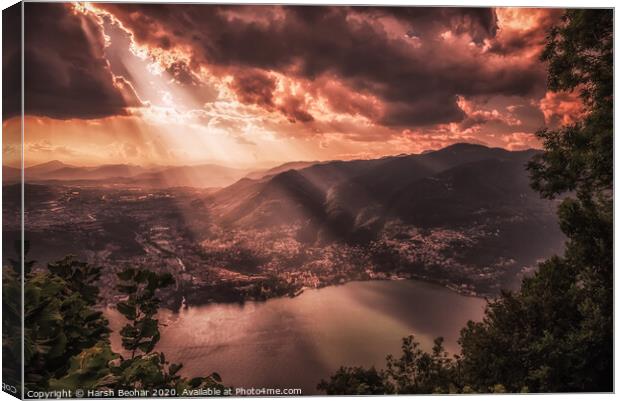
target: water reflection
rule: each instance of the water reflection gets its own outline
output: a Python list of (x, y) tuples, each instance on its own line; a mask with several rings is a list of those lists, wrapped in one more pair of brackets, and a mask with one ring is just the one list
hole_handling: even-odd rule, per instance
[[(387, 353), (399, 354), (401, 337), (414, 333), (422, 345), (430, 349), (434, 337), (443, 335), (449, 353), (458, 351), (457, 339), (460, 330), (468, 320), (480, 320), (485, 303), (483, 299), (462, 296), (442, 287), (415, 281), (372, 281), (350, 283), (340, 286), (307, 291), (298, 297), (273, 299), (263, 303), (219, 304), (190, 308), (177, 313), (163, 312), (159, 318), (164, 325), (158, 350), (163, 351), (169, 360), (184, 363), (183, 374), (187, 376), (205, 375), (217, 370), (228, 385), (247, 387), (301, 387), (305, 394), (316, 393), (315, 386), (322, 378), (326, 378), (341, 365), (384, 366), (384, 359)], [(113, 328), (116, 333), (123, 323), (119, 314), (114, 310), (107, 310)], [(113, 347), (120, 350), (120, 340), (113, 336)]]

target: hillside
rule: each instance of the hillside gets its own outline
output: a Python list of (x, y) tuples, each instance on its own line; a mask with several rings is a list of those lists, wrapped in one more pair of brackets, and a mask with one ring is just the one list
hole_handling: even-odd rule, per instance
[[(298, 170), (291, 170), (261, 179), (254, 180), (246, 178), (214, 194), (213, 207), (226, 222), (240, 226), (266, 225), (269, 218), (288, 223), (304, 221), (310, 218), (319, 223), (338, 224), (342, 232), (365, 224), (369, 220), (396, 218), (409, 222), (440, 224), (454, 224), (467, 221), (477, 209), (506, 209), (513, 200), (538, 198), (529, 187), (525, 164), (535, 151), (513, 152), (476, 145), (458, 144), (434, 152), (369, 160), (337, 161), (317, 164)], [(543, 202), (534, 201), (533, 207), (542, 207)], [(436, 214), (445, 218), (431, 221)]]
[[(530, 188), (525, 163), (537, 152), (532, 150), (515, 152), (475, 145), (458, 144), (441, 150), (417, 155), (407, 155), (371, 160), (339, 161), (322, 163), (297, 170), (291, 170), (257, 180), (245, 178), (208, 196), (206, 201), (212, 216), (227, 233), (229, 240), (256, 249), (268, 249), (279, 241), (289, 241), (289, 246), (316, 249), (317, 255), (326, 247), (333, 249), (336, 264), (370, 264), (381, 270), (473, 285), (478, 291), (493, 292), (500, 286), (510, 286), (523, 267), (535, 265), (538, 259), (560, 251), (563, 247), (564, 237), (559, 230), (554, 203), (542, 199)], [(359, 253), (354, 260), (347, 256), (335, 256), (341, 253)]]
[(260, 179), (271, 176), (290, 170), (299, 170), (320, 163), (319, 161), (300, 161), (296, 162), (288, 162), (269, 169), (264, 170), (254, 171), (246, 175), (245, 178), (254, 179)]
[[(247, 171), (214, 165), (144, 168), (125, 164), (84, 168), (53, 163), (34, 170), (41, 179), (28, 183), (27, 191), (31, 236), (46, 248), (33, 253), (42, 260), (57, 250), (64, 252), (76, 243), (87, 244), (81, 252), (88, 255), (140, 258), (146, 253), (151, 255), (154, 266), (160, 266), (160, 256), (177, 254), (195, 275), (211, 283), (212, 277), (227, 276), (229, 271), (253, 275), (277, 274), (287, 281), (286, 288), (313, 287), (354, 280), (395, 276), (419, 278), (439, 283), (469, 294), (495, 294), (499, 289), (514, 286), (522, 275), (531, 273), (538, 260), (562, 251), (565, 238), (559, 230), (554, 203), (541, 199), (530, 187), (525, 164), (537, 151), (513, 152), (476, 145), (458, 144), (437, 151), (367, 160), (335, 161), (307, 165), (294, 163), (276, 168), (297, 167), (251, 179)], [(5, 187), (5, 196), (10, 197), (19, 187)], [(186, 284), (199, 292), (203, 284)], [(42, 177), (73, 178), (77, 180), (46, 179)]]

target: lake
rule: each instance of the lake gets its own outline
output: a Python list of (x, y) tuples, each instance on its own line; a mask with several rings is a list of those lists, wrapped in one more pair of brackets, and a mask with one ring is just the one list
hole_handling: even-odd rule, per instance
[[(460, 330), (468, 320), (481, 320), (485, 304), (483, 299), (463, 296), (440, 286), (412, 280), (356, 282), (314, 290), (307, 290), (298, 297), (272, 299), (265, 302), (248, 302), (244, 304), (214, 304), (184, 309), (177, 313), (162, 311), (159, 321), (166, 326), (161, 329), (161, 340), (156, 349), (164, 352), (168, 360), (185, 364), (181, 374), (189, 377), (219, 373), (227, 386), (247, 387), (302, 388), (305, 395), (317, 394), (316, 385), (322, 378), (327, 378), (342, 365), (383, 368), (387, 353), (400, 355), (401, 338), (412, 333), (426, 350), (430, 350), (434, 337), (443, 336), (447, 350), (452, 354), (459, 350), (457, 342)], [(105, 311), (116, 334), (125, 322), (116, 310), (110, 308)], [(111, 338), (114, 351), (120, 351), (120, 340), (117, 334)]]

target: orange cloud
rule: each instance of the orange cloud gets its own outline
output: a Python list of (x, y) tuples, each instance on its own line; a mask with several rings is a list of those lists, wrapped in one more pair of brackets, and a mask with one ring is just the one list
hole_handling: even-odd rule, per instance
[[(122, 97), (119, 112), (58, 118), (27, 119), (27, 156), (32, 162), (56, 154), (75, 164), (129, 163), (142, 164), (169, 164), (213, 162), (234, 164), (361, 157), (378, 157), (442, 147), (461, 141), (517, 149), (538, 145), (531, 135), (542, 123), (570, 121), (574, 106), (571, 99), (545, 92), (545, 67), (538, 59), (546, 30), (562, 10), (522, 9), (237, 6), (101, 4), (75, 3), (69, 22), (87, 21), (86, 32), (75, 31), (76, 36), (89, 38), (116, 94)], [(140, 102), (130, 101), (133, 92)], [(316, 25), (326, 27), (318, 33)]]
[(546, 92), (545, 97), (540, 100), (539, 106), (544, 116), (546, 124), (551, 126), (568, 125), (574, 123), (584, 115), (584, 107), (577, 91), (571, 92)]
[(540, 142), (536, 136), (531, 133), (519, 132), (515, 132), (508, 135), (501, 136), (501, 140), (503, 143), (503, 147), (511, 151), (522, 150), (540, 147)]

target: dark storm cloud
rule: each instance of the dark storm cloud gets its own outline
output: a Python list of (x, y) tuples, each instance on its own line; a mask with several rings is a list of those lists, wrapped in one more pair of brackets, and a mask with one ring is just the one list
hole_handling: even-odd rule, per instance
[[(78, 118), (86, 119), (125, 114), (125, 107), (140, 105), (130, 85), (123, 79), (112, 74), (104, 54), (104, 38), (99, 25), (89, 17), (74, 13), (67, 5), (62, 4), (26, 3), (25, 8), (25, 114), (44, 116), (61, 119)], [(11, 63), (20, 62), (12, 59)]]
[(540, 14), (536, 26), (531, 29), (523, 31), (509, 33), (505, 33), (501, 41), (493, 41), (489, 49), (490, 52), (502, 55), (507, 55), (521, 52), (537, 46), (542, 46), (546, 43), (547, 31), (553, 25), (558, 22), (564, 10), (560, 9), (538, 9), (529, 11)]
[[(353, 90), (373, 94), (384, 103), (383, 113), (376, 122), (392, 126), (416, 126), (459, 121), (465, 117), (456, 102), (456, 96), (528, 95), (544, 91), (544, 71), (542, 67), (525, 63), (500, 63), (483, 54), (481, 46), (485, 39), (493, 39), (498, 28), (494, 10), (453, 8), (395, 8), (291, 6), (287, 7), (261, 6), (236, 6), (100, 4), (115, 15), (134, 33), (137, 42), (153, 47), (166, 48), (177, 46), (191, 49), (191, 56), (195, 64), (207, 64), (239, 71), (242, 67), (276, 71), (291, 77), (313, 80), (325, 74), (336, 77)], [(376, 21), (391, 17), (408, 26), (408, 34), (395, 37), (385, 25)], [(474, 46), (450, 46), (438, 36), (447, 31), (456, 36), (468, 35)], [(298, 102), (293, 109), (300, 116), (299, 121), (310, 120), (302, 115), (303, 105)], [(240, 98), (248, 98), (244, 85), (238, 85)], [(414, 46), (413, 40), (421, 41), (421, 46)]]
[(276, 89), (276, 80), (260, 69), (244, 69), (239, 71), (234, 71), (234, 78), (230, 88), (236, 93), (239, 100), (246, 104), (254, 104), (260, 106), (269, 111), (278, 110), (291, 122), (309, 122), (314, 120), (313, 116), (305, 110), (303, 99), (297, 96), (286, 96), (280, 99), (278, 104), (276, 105), (274, 97), (274, 92)]
[(166, 70), (173, 78), (176, 82), (182, 85), (193, 86), (200, 85), (200, 81), (198, 77), (194, 74), (187, 64), (181, 61), (176, 61), (171, 64)]
[(248, 104), (256, 104), (268, 108), (274, 108), (273, 93), (276, 87), (276, 81), (266, 73), (260, 70), (246, 70), (236, 73), (231, 87), (237, 94), (241, 102)]
[(389, 112), (381, 118), (380, 122), (389, 126), (401, 126), (408, 125), (425, 126), (445, 122), (461, 121), (465, 117), (465, 113), (459, 108), (456, 102), (456, 95), (452, 95), (448, 93), (444, 93), (432, 94), (432, 93), (417, 101), (406, 101), (404, 100), (390, 103)]
[(498, 28), (496, 15), (494, 10), (490, 8), (470, 8), (436, 7), (429, 8), (419, 7), (356, 7), (355, 11), (362, 11), (372, 17), (391, 16), (409, 24), (411, 29), (408, 35), (419, 37), (423, 39), (431, 37), (443, 31), (448, 30), (458, 34), (469, 33), (475, 43), (481, 44), (484, 39), (494, 38)]
[(301, 98), (293, 96), (288, 96), (283, 99), (282, 104), (278, 108), (289, 120), (291, 122), (309, 122), (314, 121), (314, 117), (307, 111), (305, 109), (304, 104)]

